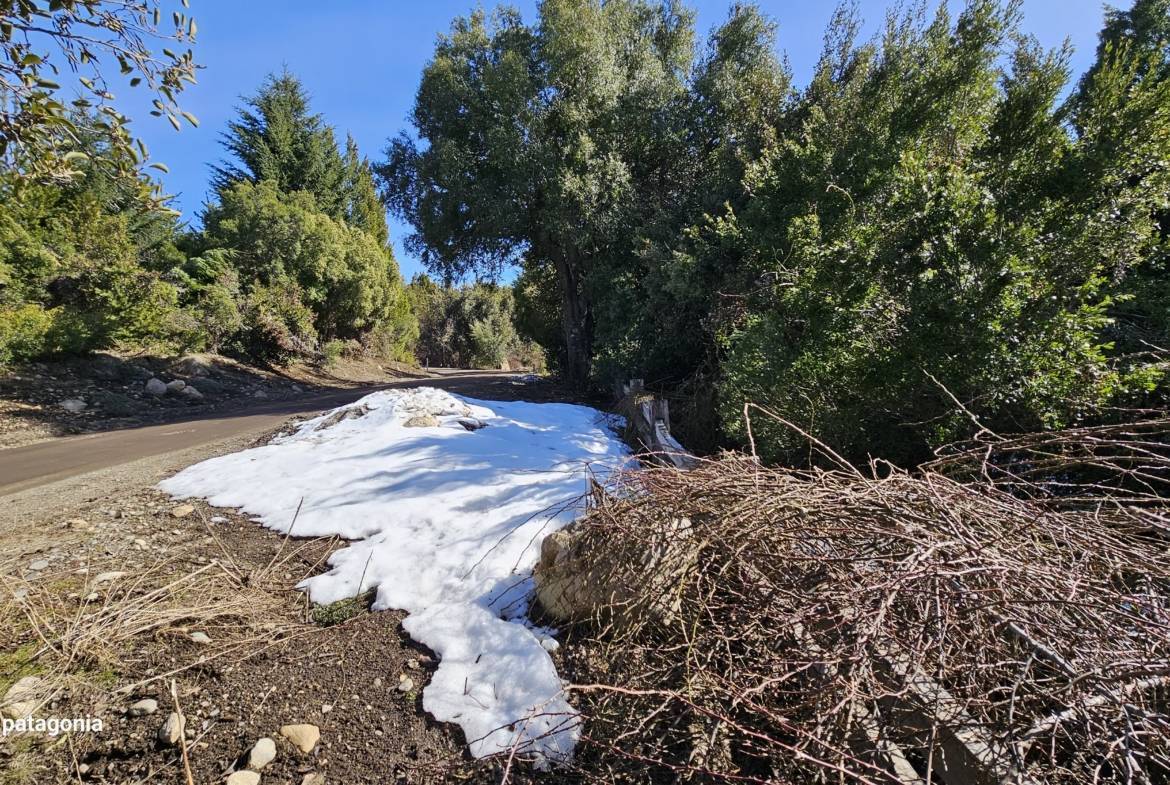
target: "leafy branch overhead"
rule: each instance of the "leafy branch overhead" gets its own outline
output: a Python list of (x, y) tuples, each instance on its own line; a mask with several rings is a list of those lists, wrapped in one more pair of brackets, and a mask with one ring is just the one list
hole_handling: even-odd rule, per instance
[[(159, 0), (12, 0), (0, 12), (0, 160), (8, 170), (19, 171), (23, 178), (45, 181), (66, 181), (78, 176), (83, 154), (76, 149), (80, 131), (76, 119), (79, 114), (96, 114), (96, 128), (106, 133), (118, 154), (109, 158), (122, 167), (143, 165), (150, 157), (145, 145), (128, 131), (129, 118), (113, 107), (115, 80), (122, 79), (131, 87), (146, 89), (153, 95), (151, 115), (164, 118), (178, 131), (184, 121), (197, 126), (197, 119), (178, 105), (179, 95), (195, 81), (197, 66), (191, 47), (197, 36), (197, 23), (187, 12), (187, 0), (169, 12)], [(76, 97), (70, 100), (63, 95), (76, 88)]]

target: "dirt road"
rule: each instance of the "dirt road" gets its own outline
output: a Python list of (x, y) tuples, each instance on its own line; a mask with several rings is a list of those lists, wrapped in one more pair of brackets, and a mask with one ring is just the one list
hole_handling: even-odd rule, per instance
[(311, 395), (298, 399), (258, 405), (204, 419), (189, 419), (162, 424), (68, 437), (0, 451), (0, 497), (151, 457), (164, 455), (247, 434), (259, 434), (278, 426), (290, 417), (337, 407), (380, 389), (433, 386), (474, 395), (487, 383), (505, 383), (513, 374), (442, 369), (432, 378), (403, 380), (376, 386)]

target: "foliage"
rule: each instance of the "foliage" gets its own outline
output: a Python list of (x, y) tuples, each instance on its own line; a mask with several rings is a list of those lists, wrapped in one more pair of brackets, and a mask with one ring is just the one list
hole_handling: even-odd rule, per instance
[[(195, 117), (177, 107), (180, 92), (195, 81), (196, 66), (190, 49), (175, 52), (165, 46), (155, 50), (156, 41), (193, 44), (197, 31), (196, 21), (185, 13), (186, 0), (171, 15), (172, 29), (168, 32), (161, 20), (165, 4), (154, 0), (115, 2), (108, 0), (19, 0), (0, 7), (0, 93), (6, 97), (0, 111), (0, 160), (11, 176), (38, 181), (68, 181), (82, 173), (80, 164), (116, 165), (124, 176), (147, 157), (146, 146), (134, 141), (127, 127), (129, 120), (112, 106), (111, 60), (132, 88), (142, 85), (154, 95), (155, 116), (164, 116), (178, 131), (181, 117), (196, 125)], [(78, 112), (86, 113), (95, 109), (97, 126), (120, 154), (103, 158), (89, 158), (76, 146), (88, 127), (78, 123)], [(57, 80), (68, 71), (76, 75), (78, 97), (68, 103)]]
[(513, 358), (530, 363), (538, 357), (529, 345), (519, 337), (514, 326), (515, 316), (515, 302), (511, 288), (479, 283), (458, 288), (440, 287), (425, 275), (418, 275), (409, 284), (408, 293), (419, 321), (419, 334), (416, 353), (420, 361), (429, 365), (498, 369)]
[[(853, 457), (875, 454), (910, 465), (977, 426), (1028, 431), (1108, 418), (1111, 407), (1164, 405), (1170, 318), (1166, 277), (1170, 224), (1170, 2), (1145, 0), (1108, 14), (1096, 62), (1062, 101), (1070, 84), (1067, 49), (1047, 51), (1019, 32), (1018, 3), (971, 0), (956, 19), (942, 3), (932, 18), (922, 6), (891, 14), (876, 40), (859, 42), (860, 21), (847, 5), (834, 16), (813, 81), (797, 91), (775, 49), (775, 26), (754, 7), (738, 3), (693, 60), (690, 14), (674, 2), (548, 0), (531, 26), (509, 11), (457, 19), (424, 72), (412, 119), (421, 145), (400, 136), (377, 171), (391, 206), (416, 228), (411, 242), (434, 270), (453, 276), (517, 260), (523, 265), (516, 289), (520, 330), (542, 342), (573, 382), (640, 376), (664, 391), (684, 390), (687, 415), (706, 423), (717, 408), (725, 440), (744, 440), (744, 402), (763, 403)], [(756, 433), (759, 449), (771, 460), (801, 460), (801, 437), (765, 422)]]

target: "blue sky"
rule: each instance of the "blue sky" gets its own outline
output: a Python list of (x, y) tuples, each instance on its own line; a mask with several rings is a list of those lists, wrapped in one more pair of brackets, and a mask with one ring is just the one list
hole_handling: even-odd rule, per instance
[[(432, 52), (436, 35), (447, 30), (452, 19), (477, 7), (475, 0), (429, 0), (421, 3), (398, 0), (330, 0), (310, 3), (278, 0), (191, 0), (191, 11), (200, 26), (196, 57), (203, 66), (198, 83), (182, 96), (182, 107), (198, 116), (201, 126), (174, 132), (167, 123), (148, 116), (145, 102), (128, 90), (121, 107), (136, 119), (135, 130), (150, 147), (153, 159), (167, 163), (171, 173), (162, 177), (167, 191), (177, 195), (175, 206), (194, 222), (206, 198), (210, 163), (222, 158), (218, 139), (241, 95), (253, 93), (265, 75), (286, 65), (305, 82), (316, 108), (337, 129), (340, 140), (349, 131), (369, 158), (378, 159), (388, 137), (405, 128), (420, 74)], [(1057, 46), (1067, 36), (1075, 46), (1074, 73), (1082, 72), (1091, 60), (1103, 16), (1101, 0), (1023, 0), (1024, 28), (1047, 46)], [(759, 0), (758, 5), (779, 23), (779, 46), (789, 57), (798, 85), (805, 84), (820, 53), (822, 33), (837, 3), (827, 0)], [(725, 19), (730, 0), (689, 0), (698, 13), (698, 27), (702, 34)], [(391, 229), (397, 257), (406, 278), (422, 268), (401, 246), (407, 227), (392, 222)], [(858, 0), (870, 35), (879, 25), (889, 4), (888, 0)], [(535, 15), (536, 0), (512, 2), (531, 20)], [(950, 0), (956, 10), (962, 3)]]

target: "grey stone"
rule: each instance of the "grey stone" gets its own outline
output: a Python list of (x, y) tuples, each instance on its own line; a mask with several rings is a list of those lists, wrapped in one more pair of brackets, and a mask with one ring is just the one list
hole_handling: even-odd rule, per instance
[(186, 382), (180, 379), (176, 379), (166, 384), (166, 387), (169, 392), (176, 393), (182, 392), (186, 386)]
[(135, 717), (153, 715), (158, 711), (158, 701), (149, 697), (136, 702), (128, 708), (127, 713), (131, 716)]
[(165, 395), (168, 390), (168, 386), (159, 379), (153, 377), (145, 383), (145, 391), (151, 395), (160, 396)]
[(249, 753), (248, 768), (258, 771), (262, 769), (274, 760), (277, 752), (275, 743), (273, 739), (267, 737), (263, 737), (258, 740)]
[(172, 712), (159, 730), (157, 736), (159, 742), (164, 745), (175, 746), (180, 742), (186, 723), (185, 717), (178, 713)]
[(60, 406), (68, 412), (76, 414), (81, 412), (88, 408), (88, 405), (85, 400), (73, 398), (75, 399), (67, 399), (60, 402)]

